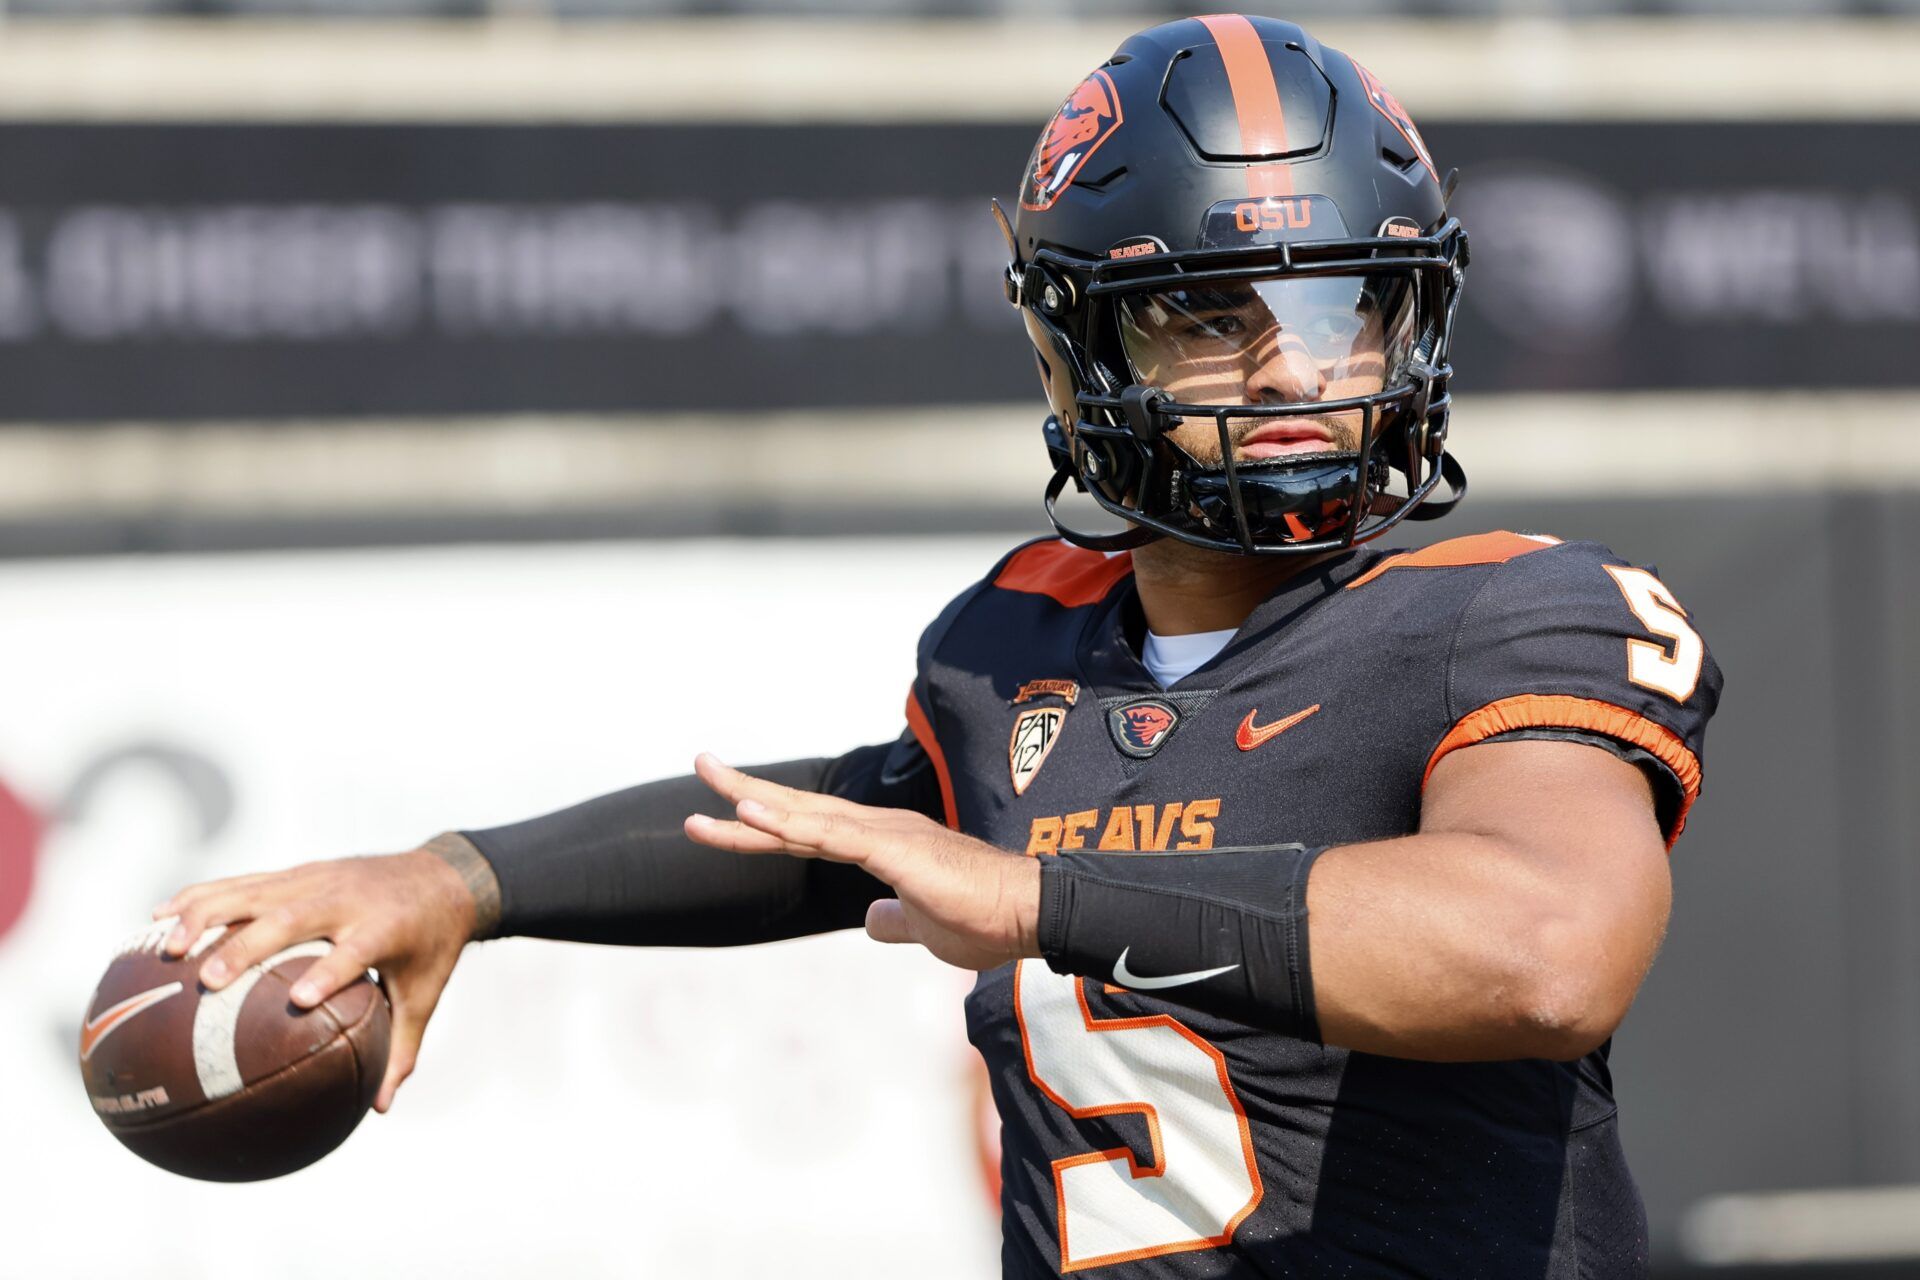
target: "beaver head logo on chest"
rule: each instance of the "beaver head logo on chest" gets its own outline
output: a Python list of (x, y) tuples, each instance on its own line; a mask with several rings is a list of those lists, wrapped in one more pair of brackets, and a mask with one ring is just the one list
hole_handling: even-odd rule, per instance
[(1131, 700), (1109, 708), (1107, 717), (1110, 734), (1117, 748), (1130, 757), (1144, 759), (1156, 753), (1178, 726), (1180, 713), (1172, 703), (1163, 699), (1150, 697)]

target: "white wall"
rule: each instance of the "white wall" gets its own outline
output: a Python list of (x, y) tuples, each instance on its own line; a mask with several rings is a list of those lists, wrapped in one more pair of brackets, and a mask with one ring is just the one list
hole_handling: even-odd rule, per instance
[[(403, 848), (444, 827), (502, 822), (685, 767), (698, 748), (741, 762), (830, 753), (897, 734), (919, 628), (1003, 549), (998, 540), (933, 542), (693, 543), (0, 565), (0, 779), (49, 815), (90, 764), (142, 743), (215, 766), (154, 764), (152, 752), (108, 770), (80, 814), (51, 821), (28, 910), (0, 946), (0, 1275), (189, 1277), (245, 1270), (274, 1277), (413, 1276), (815, 1276), (992, 1274), (998, 1229), (977, 1164), (978, 1098), (959, 1005), (971, 976), (855, 934), (729, 952), (635, 951), (512, 940), (469, 949), (399, 1104), (317, 1167), (278, 1182), (235, 1188), (193, 1183), (148, 1167), (120, 1148), (90, 1114), (72, 1048), (85, 1002), (116, 941), (177, 883), (319, 857)], [(231, 820), (203, 842), (193, 799), (218, 816), (218, 775), (232, 784)]]

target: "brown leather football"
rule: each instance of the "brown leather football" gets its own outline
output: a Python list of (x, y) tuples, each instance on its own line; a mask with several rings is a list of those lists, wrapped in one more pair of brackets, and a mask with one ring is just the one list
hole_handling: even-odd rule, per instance
[(290, 1000), (290, 984), (332, 945), (321, 940), (289, 947), (247, 971), (219, 992), (208, 992), (198, 981), (199, 963), (223, 930), (211, 929), (182, 958), (168, 958), (161, 949), (175, 921), (167, 918), (127, 940), (108, 968), (89, 1005), (81, 1036), (80, 1067), (93, 1109), (120, 1143), (158, 1167), (193, 1178), (234, 1183), (272, 1178), (303, 1168), (329, 1153), (349, 1136), (373, 1103), (389, 1057), (390, 1012), (384, 993), (364, 976), (313, 1010), (299, 1010)]

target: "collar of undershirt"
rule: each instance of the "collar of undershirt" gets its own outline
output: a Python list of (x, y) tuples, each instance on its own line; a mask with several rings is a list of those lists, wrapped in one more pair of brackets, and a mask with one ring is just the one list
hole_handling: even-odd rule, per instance
[(1209, 661), (1223, 649), (1236, 633), (1237, 629), (1221, 630), (1166, 636), (1148, 630), (1141, 657), (1143, 664), (1162, 688), (1170, 687)]
[[(1362, 547), (1336, 555), (1281, 582), (1255, 609), (1219, 650), (1174, 683), (1178, 686), (1218, 687), (1217, 674), (1261, 642), (1277, 634), (1329, 599), (1386, 553)], [(1084, 674), (1095, 687), (1151, 693), (1162, 689), (1141, 659), (1148, 629), (1131, 574), (1090, 612), (1078, 645), (1078, 660)]]

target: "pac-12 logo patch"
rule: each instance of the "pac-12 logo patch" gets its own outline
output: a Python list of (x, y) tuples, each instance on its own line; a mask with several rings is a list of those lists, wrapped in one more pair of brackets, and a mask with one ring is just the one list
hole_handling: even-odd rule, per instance
[(1072, 92), (1039, 138), (1023, 179), (1020, 202), (1023, 209), (1038, 212), (1047, 210), (1070, 185), (1092, 154), (1119, 128), (1123, 120), (1118, 91), (1105, 71), (1095, 71)]
[(1179, 712), (1169, 701), (1149, 697), (1132, 700), (1112, 707), (1108, 711), (1108, 727), (1115, 745), (1127, 756), (1143, 759), (1152, 756), (1161, 747), (1178, 724)]
[(1010, 772), (1015, 794), (1020, 796), (1026, 790), (1051, 752), (1063, 727), (1066, 711), (1058, 707), (1040, 707), (1023, 712), (1016, 718), (1009, 743)]

